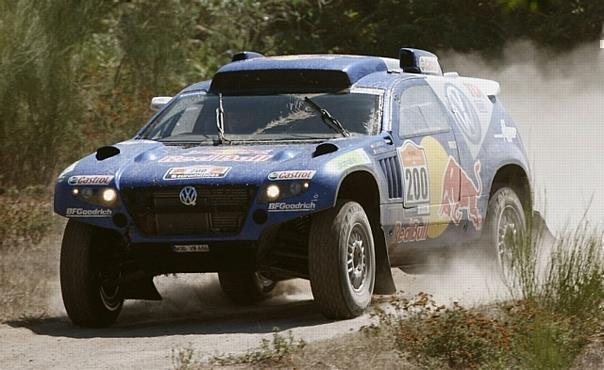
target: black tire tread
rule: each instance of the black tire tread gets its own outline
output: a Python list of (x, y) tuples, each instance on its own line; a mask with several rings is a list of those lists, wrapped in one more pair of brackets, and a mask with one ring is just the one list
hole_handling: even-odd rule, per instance
[[(342, 287), (345, 283), (339, 270), (339, 256), (338, 239), (345, 236), (337, 234), (344, 231), (337, 226), (347, 223), (355, 212), (364, 211), (360, 204), (345, 200), (339, 200), (335, 207), (315, 215), (311, 224), (309, 240), (309, 254), (308, 261), (310, 281), (314, 299), (319, 306), (325, 317), (332, 319), (348, 319), (356, 317), (362, 313), (363, 309), (354, 308), (349, 305)], [(345, 207), (345, 212), (339, 212)]]
[(104, 308), (100, 298), (98, 289), (94, 289), (95, 284), (90, 262), (93, 257), (92, 242), (97, 230), (92, 226), (69, 219), (64, 233), (61, 250), (60, 263), (60, 279), (62, 296), (65, 308), (69, 317), (73, 323), (79, 326), (96, 328), (109, 326), (116, 320), (121, 310), (111, 311)]
[(494, 270), (501, 271), (502, 267), (497, 258), (497, 252), (496, 239), (497, 231), (496, 218), (499, 213), (499, 209), (510, 203), (514, 205), (518, 210), (523, 223), (526, 225), (525, 213), (521, 201), (513, 189), (504, 185), (500, 185), (490, 198), (487, 208), (487, 213), (483, 233), (481, 240), (481, 248), (483, 253), (487, 259), (487, 263), (491, 265)]

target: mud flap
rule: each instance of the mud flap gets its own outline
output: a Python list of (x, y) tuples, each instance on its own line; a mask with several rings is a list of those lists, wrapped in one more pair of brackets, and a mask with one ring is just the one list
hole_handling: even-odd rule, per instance
[[(378, 294), (387, 295), (396, 293), (396, 287), (393, 280), (391, 266), (384, 238), (383, 233), (378, 231), (379, 232), (374, 232), (376, 264), (376, 272), (375, 279), (374, 294)], [(382, 230), (378, 228), (377, 230)]]
[(120, 288), (125, 299), (157, 300), (163, 300), (157, 289), (153, 281), (153, 277), (146, 277), (120, 284)]
[(556, 240), (554, 235), (552, 234), (550, 229), (547, 224), (547, 223), (542, 214), (538, 210), (533, 210), (531, 230), (533, 234), (532, 236), (534, 240), (540, 240), (543, 242), (547, 242), (552, 243)]

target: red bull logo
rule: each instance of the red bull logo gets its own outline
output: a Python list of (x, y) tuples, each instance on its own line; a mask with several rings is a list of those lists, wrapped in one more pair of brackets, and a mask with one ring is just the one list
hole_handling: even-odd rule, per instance
[(473, 181), (453, 157), (450, 156), (445, 170), (443, 182), (443, 199), (439, 211), (440, 215), (449, 217), (454, 224), (459, 224), (465, 211), (468, 218), (477, 230), (480, 230), (482, 223), (482, 217), (477, 203), (482, 191), (482, 183), (480, 175), (481, 165), (479, 160), (474, 164), (474, 174), (478, 184), (476, 186)]
[(415, 221), (414, 225), (406, 226), (402, 226), (400, 222), (396, 223), (394, 231), (394, 235), (397, 242), (401, 243), (407, 242), (422, 241), (427, 239), (427, 235), (428, 225)]

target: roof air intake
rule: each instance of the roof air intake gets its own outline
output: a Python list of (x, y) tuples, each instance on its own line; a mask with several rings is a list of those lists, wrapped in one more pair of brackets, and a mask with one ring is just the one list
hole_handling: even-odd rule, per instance
[(411, 73), (435, 75), (442, 75), (442, 70), (439, 64), (437, 56), (429, 52), (423, 50), (410, 48), (401, 48), (399, 52), (400, 66), (403, 71), (407, 73)]

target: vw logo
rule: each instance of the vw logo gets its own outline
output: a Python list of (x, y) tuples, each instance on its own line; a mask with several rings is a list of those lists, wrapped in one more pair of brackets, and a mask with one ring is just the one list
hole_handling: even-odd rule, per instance
[(188, 206), (194, 206), (196, 205), (197, 197), (197, 193), (196, 189), (192, 186), (187, 186), (183, 188), (182, 188), (179, 194), (179, 198), (182, 204)]
[(480, 144), (482, 136), (481, 128), (479, 119), (473, 105), (464, 93), (457, 87), (451, 84), (447, 84), (445, 87), (445, 92), (448, 99), (456, 121), (466, 137), (474, 144)]

